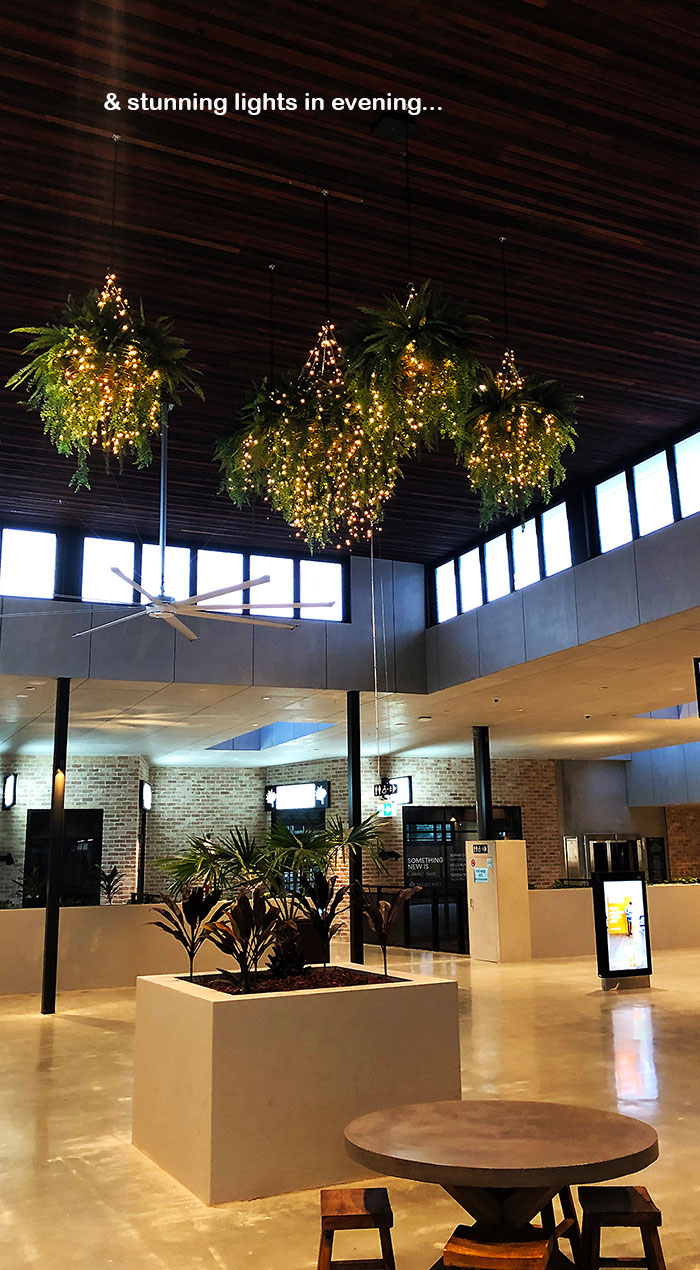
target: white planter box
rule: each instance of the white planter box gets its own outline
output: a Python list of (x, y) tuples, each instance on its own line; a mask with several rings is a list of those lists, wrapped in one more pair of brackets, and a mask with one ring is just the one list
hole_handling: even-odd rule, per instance
[(133, 1143), (209, 1205), (340, 1183), (369, 1175), (344, 1153), (343, 1126), (363, 1113), (399, 1104), (461, 1097), (457, 982), (405, 975), (396, 983), (231, 997), (172, 976), (140, 977), (137, 986)]

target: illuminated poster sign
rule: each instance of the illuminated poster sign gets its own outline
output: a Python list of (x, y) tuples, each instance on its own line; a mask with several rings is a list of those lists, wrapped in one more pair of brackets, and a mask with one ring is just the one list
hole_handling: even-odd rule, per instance
[(327, 808), (330, 801), (330, 783), (325, 781), (266, 786), (265, 793), (265, 805), (268, 810), (284, 811), (291, 810), (303, 810), (315, 808)]
[(651, 974), (651, 956), (644, 876), (640, 874), (622, 874), (606, 875), (597, 873), (592, 878), (598, 969), (599, 975), (604, 978), (637, 975)]
[(395, 804), (400, 805), (411, 804), (413, 800), (412, 795), (412, 776), (383, 779), (374, 785), (374, 794), (376, 798), (385, 801), (390, 801)]

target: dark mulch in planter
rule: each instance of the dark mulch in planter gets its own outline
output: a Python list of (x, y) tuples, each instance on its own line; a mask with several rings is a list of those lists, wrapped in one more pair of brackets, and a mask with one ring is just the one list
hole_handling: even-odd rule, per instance
[[(287, 992), (301, 990), (337, 987), (347, 987), (385, 983), (401, 982), (398, 978), (377, 973), (364, 972), (346, 968), (329, 966), (325, 970), (321, 968), (309, 968), (301, 973), (285, 977), (275, 976), (266, 971), (261, 972), (256, 979), (251, 980), (249, 995), (258, 993)], [(235, 982), (217, 975), (195, 975), (194, 982), (202, 986), (230, 995), (243, 995), (239, 979)]]

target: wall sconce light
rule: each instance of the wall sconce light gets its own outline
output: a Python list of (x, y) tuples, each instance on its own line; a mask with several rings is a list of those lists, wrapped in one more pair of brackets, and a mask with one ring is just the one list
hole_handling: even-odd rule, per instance
[(3, 809), (10, 809), (16, 804), (17, 780), (17, 773), (10, 773), (4, 778), (2, 805)]
[(142, 811), (150, 811), (152, 807), (152, 787), (147, 781), (141, 780), (140, 783), (140, 806)]

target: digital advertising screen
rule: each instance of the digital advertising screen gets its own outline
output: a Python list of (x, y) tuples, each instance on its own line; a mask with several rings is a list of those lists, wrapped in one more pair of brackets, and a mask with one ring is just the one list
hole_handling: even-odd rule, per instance
[(613, 978), (623, 976), (651, 974), (651, 953), (649, 937), (645, 882), (642, 874), (625, 874), (607, 875), (595, 873), (592, 878), (598, 971), (600, 977)]

